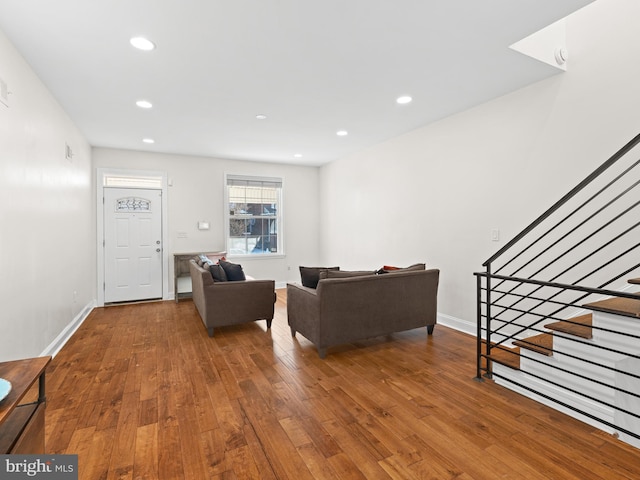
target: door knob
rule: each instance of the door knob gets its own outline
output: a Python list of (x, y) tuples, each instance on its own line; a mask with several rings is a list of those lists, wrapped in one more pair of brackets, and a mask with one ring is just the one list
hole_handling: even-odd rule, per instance
[(160, 240), (157, 240), (156, 243), (157, 244), (159, 245), (161, 243)]
[(162, 249), (158, 248), (157, 247), (156, 252), (161, 252), (161, 250)]

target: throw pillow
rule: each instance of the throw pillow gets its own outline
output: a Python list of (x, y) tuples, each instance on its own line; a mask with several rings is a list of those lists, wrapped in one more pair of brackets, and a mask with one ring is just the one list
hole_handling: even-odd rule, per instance
[(209, 267), (209, 269), (212, 275), (214, 282), (224, 282), (228, 281), (225, 271), (221, 265), (217, 264), (214, 264)]
[(243, 281), (247, 279), (244, 273), (241, 265), (232, 263), (227, 261), (220, 260), (219, 263), (224, 270), (228, 281)]
[(383, 273), (394, 273), (410, 271), (425, 270), (427, 266), (423, 263), (418, 263), (402, 268), (398, 268), (391, 270), (387, 270)]
[(344, 278), (366, 276), (371, 276), (376, 274), (376, 271), (333, 271), (328, 270), (320, 272), (319, 276), (320, 280), (324, 279), (335, 278)]
[(384, 265), (383, 267), (376, 271), (378, 272), (375, 273), (380, 274), (384, 274), (394, 270), (398, 270), (400, 267), (391, 266), (387, 265)]
[(319, 280), (319, 275), (321, 271), (326, 271), (330, 270), (335, 271), (340, 269), (340, 267), (307, 267), (301, 266), (299, 267), (302, 285), (306, 287), (315, 289)]

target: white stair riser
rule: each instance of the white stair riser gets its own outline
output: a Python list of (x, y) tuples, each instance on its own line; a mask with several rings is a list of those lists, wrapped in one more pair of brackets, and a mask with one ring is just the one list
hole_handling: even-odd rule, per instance
[[(613, 385), (615, 376), (614, 372), (600, 367), (587, 366), (584, 362), (580, 364), (568, 357), (556, 354), (550, 357), (533, 353), (537, 357), (529, 358), (523, 354), (521, 361), (521, 369), (551, 382), (592, 397), (602, 402), (615, 404), (615, 390), (560, 370), (554, 367), (562, 368), (602, 382), (608, 385)], [(563, 388), (551, 386), (564, 391)], [(594, 367), (591, 371), (587, 367)], [(609, 366), (614, 367), (615, 363)], [(540, 383), (545, 383), (539, 380)]]
[(558, 332), (554, 332), (554, 339), (553, 344), (554, 352), (556, 351), (570, 355), (586, 358), (597, 363), (614, 363), (628, 357), (627, 351), (620, 351), (609, 346), (603, 344), (594, 339), (585, 339), (576, 337)]
[(611, 348), (632, 354), (640, 355), (640, 338), (636, 338), (605, 331), (599, 330), (599, 328), (607, 329), (640, 337), (640, 319), (602, 312), (594, 312), (592, 316), (592, 323), (594, 327), (592, 331), (593, 337), (593, 341), (599, 345)]
[[(621, 409), (628, 411), (636, 415), (640, 415), (640, 398), (620, 391), (616, 399), (616, 406)], [(615, 424), (620, 426), (625, 429), (634, 432), (640, 432), (640, 418), (622, 411), (615, 411)], [(640, 379), (619, 373), (616, 376), (616, 385), (620, 388), (633, 393), (640, 394)], [(618, 362), (618, 369), (622, 371), (634, 372), (636, 375), (640, 374), (640, 359), (633, 358), (629, 358)], [(620, 439), (639, 448), (640, 448), (640, 440), (625, 434), (621, 433)]]

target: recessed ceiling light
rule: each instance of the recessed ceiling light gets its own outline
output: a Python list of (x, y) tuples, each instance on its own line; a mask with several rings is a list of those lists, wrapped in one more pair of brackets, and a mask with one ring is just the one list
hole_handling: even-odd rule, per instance
[(261, 120), (263, 120), (267, 118), (267, 116), (263, 114), (258, 114), (257, 116), (256, 114), (256, 119)]
[(412, 101), (412, 97), (410, 96), (401, 96), (397, 98), (396, 101), (399, 104), (407, 104), (411, 102)]
[(294, 158), (302, 158), (303, 155), (298, 153), (296, 154), (294, 154)]
[(130, 39), (131, 45), (140, 50), (146, 51), (150, 51), (155, 49), (156, 45), (145, 37), (134, 37)]
[(146, 100), (139, 100), (135, 102), (137, 106), (144, 109), (149, 109), (153, 107), (152, 103)]
[(336, 135), (341, 136), (347, 136), (348, 134), (349, 133), (345, 130), (340, 130), (336, 132)]
[(149, 138), (145, 138), (142, 140), (144, 143), (151, 144), (155, 143), (154, 139)]

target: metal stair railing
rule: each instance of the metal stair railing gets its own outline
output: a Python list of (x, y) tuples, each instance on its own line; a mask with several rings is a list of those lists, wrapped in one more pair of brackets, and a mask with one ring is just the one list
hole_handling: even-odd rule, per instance
[[(501, 377), (502, 381), (576, 414), (624, 435), (640, 445), (640, 377), (637, 373), (640, 366), (640, 346), (640, 318), (614, 323), (615, 327), (592, 324), (593, 340), (555, 333), (561, 348), (552, 347), (551, 355), (576, 368), (557, 365), (524, 351), (507, 350), (530, 366), (530, 371), (521, 368), (517, 379), (494, 372), (495, 349), (511, 349), (514, 342), (538, 335), (548, 335), (551, 331), (544, 326), (550, 322), (571, 322), (571, 318), (592, 311), (591, 303), (607, 298), (638, 300), (638, 316), (640, 316), (640, 297), (629, 291), (628, 279), (640, 276), (640, 135), (635, 137), (485, 262), (483, 272), (475, 273), (477, 287), (477, 379)], [(613, 414), (601, 415), (566, 401), (567, 397), (580, 399)], [(623, 397), (630, 398), (639, 405), (637, 412), (621, 406)], [(582, 357), (578, 354), (581, 344), (589, 350)], [(603, 345), (602, 337), (615, 346)], [(567, 380), (558, 383), (556, 375)]]

